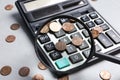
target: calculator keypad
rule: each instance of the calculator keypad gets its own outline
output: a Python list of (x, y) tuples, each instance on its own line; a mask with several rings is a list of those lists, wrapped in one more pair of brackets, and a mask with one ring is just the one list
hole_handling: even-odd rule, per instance
[[(86, 58), (88, 58), (90, 54), (90, 50), (91, 46), (90, 44), (91, 42), (89, 38), (89, 34), (88, 33), (80, 23), (76, 22), (73, 22), (75, 23), (71, 23), (76, 27), (72, 30), (73, 31), (67, 32), (62, 29), (58, 32), (52, 33), (54, 34), (49, 33), (42, 35), (40, 35), (38, 39), (40, 47), (44, 50), (46, 56), (47, 54), (48, 58), (56, 69), (61, 71), (68, 70), (72, 68), (74, 68), (80, 65), (81, 63), (86, 61)], [(95, 46), (96, 52), (100, 52), (105, 53), (109, 51), (110, 49), (114, 49), (115, 46), (120, 46), (120, 37), (110, 25), (103, 19), (102, 18), (97, 12), (91, 12), (91, 13), (79, 16), (79, 17), (76, 18), (80, 19), (89, 29), (90, 27), (90, 30), (97, 26), (100, 26), (103, 30), (103, 32), (99, 34), (99, 36), (98, 37), (94, 39), (95, 43)], [(66, 43), (66, 50), (61, 52), (55, 49), (55, 44), (57, 41), (61, 41), (65, 43)], [(76, 46), (71, 43), (73, 37), (78, 37), (82, 39), (83, 39), (83, 43), (79, 46), (76, 47)], [(59, 19), (57, 22), (61, 24), (61, 25), (70, 20), (66, 19)]]

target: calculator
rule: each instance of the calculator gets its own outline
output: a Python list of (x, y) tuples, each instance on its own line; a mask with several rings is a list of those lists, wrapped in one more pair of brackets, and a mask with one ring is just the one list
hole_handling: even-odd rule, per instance
[[(52, 17), (59, 15), (66, 15), (74, 17), (78, 19), (84, 23), (90, 30), (95, 27), (98, 26), (100, 26), (103, 30), (103, 32), (95, 39), (94, 40), (95, 44), (96, 52), (100, 52), (104, 54), (109, 54), (113, 55), (117, 54), (118, 51), (120, 51), (120, 36), (118, 32), (98, 13), (89, 3), (87, 0), (61, 0), (56, 2), (56, 0), (18, 0), (17, 2), (16, 0), (16, 5), (24, 21), (25, 21), (27, 30), (26, 33), (30, 34), (33, 37), (30, 39), (34, 40), (36, 36), (38, 30), (46, 21)], [(68, 74), (72, 72), (80, 70), (79, 69), (79, 65), (84, 62), (89, 55), (90, 51), (90, 42), (89, 35), (82, 25), (77, 22), (70, 23), (73, 24), (75, 28), (70, 32), (69, 33), (65, 31), (62, 29), (58, 32), (42, 34), (40, 34), (37, 40), (37, 50), (39, 51), (38, 58), (40, 58), (40, 60), (42, 60), (48, 65), (56, 70), (63, 72), (63, 73), (61, 74), (57, 72), (54, 72), (55, 74), (60, 75)], [(55, 44), (57, 41), (61, 41), (65, 43), (66, 43), (66, 50), (62, 52), (58, 51), (55, 50)], [(83, 44), (78, 47), (74, 46), (71, 42), (72, 38), (77, 36), (83, 39)], [(69, 21), (66, 19), (61, 19), (54, 20), (61, 25)], [(94, 63), (100, 60), (99, 58), (95, 57), (93, 57), (90, 61), (89, 59), (88, 65), (92, 63)], [(63, 71), (68, 71), (66, 72)]]

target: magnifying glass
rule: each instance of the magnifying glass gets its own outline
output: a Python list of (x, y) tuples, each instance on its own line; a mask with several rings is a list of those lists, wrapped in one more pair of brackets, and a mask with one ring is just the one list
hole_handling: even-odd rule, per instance
[[(104, 54), (99, 52), (96, 52), (95, 44), (97, 44), (94, 42), (94, 38), (96, 38), (102, 33), (98, 33), (100, 32), (91, 28), (90, 30), (82, 21), (74, 17), (65, 15), (62, 15), (60, 16), (53, 17), (45, 21), (45, 23), (38, 29), (35, 41), (35, 50), (39, 59), (48, 67), (51, 71), (52, 72), (59, 77), (64, 75), (73, 73), (73, 72), (77, 71), (86, 66), (87, 63), (93, 56), (98, 57), (102, 59), (104, 59), (115, 63), (120, 64), (120, 59), (111, 55)], [(84, 36), (83, 32), (84, 30), (88, 37)], [(87, 53), (84, 54), (84, 53), (87, 49)]]

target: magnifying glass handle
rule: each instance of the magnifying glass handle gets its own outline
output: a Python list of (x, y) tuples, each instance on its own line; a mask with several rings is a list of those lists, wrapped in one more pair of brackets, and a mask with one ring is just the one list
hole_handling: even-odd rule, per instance
[(98, 57), (99, 57), (105, 60), (107, 60), (115, 63), (120, 64), (120, 58), (118, 57), (117, 57), (110, 55), (101, 53), (97, 53), (96, 51), (95, 56)]

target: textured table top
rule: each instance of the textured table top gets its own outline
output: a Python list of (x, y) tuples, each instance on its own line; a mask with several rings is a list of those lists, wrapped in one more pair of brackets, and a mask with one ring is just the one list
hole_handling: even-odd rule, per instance
[[(45, 79), (46, 80), (56, 80), (58, 79), (54, 78), (48, 69), (46, 70), (42, 70), (38, 69), (38, 65), (37, 67), (39, 61), (35, 53), (33, 44), (32, 43), (26, 33), (23, 29), (24, 25), (22, 20), (14, 4), (15, 0), (0, 0), (0, 68), (1, 68), (6, 65), (8, 65), (12, 67), (12, 71), (10, 75), (3, 77), (5, 76), (0, 75), (0, 80), (31, 80), (31, 79), (35, 74), (39, 73), (43, 75)], [(111, 80), (120, 80), (120, 77), (118, 73), (120, 72), (120, 65), (116, 64), (107, 61), (103, 61), (98, 63), (84, 69), (76, 73), (69, 75), (69, 79), (72, 80), (101, 80), (99, 76), (100, 71), (103, 70), (108, 70), (112, 75), (112, 76)], [(109, 22), (119, 33), (120, 31), (120, 23), (119, 25), (120, 17), (120, 4), (119, 6), (120, 0), (101, 0), (93, 1), (89, 0), (90, 4)], [(23, 77), (19, 76), (18, 71), (22, 66), (26, 66), (30, 68), (30, 72), (29, 76), (25, 77)], [(5, 40), (5, 38), (9, 35), (14, 35), (16, 36), (16, 40), (12, 43), (7, 43)], [(20, 27), (20, 29), (14, 31), (10, 29), (10, 25), (14, 23), (18, 23), (23, 27)], [(3, 8), (8, 4), (13, 4), (14, 6), (14, 7), (11, 11), (7, 11)]]

